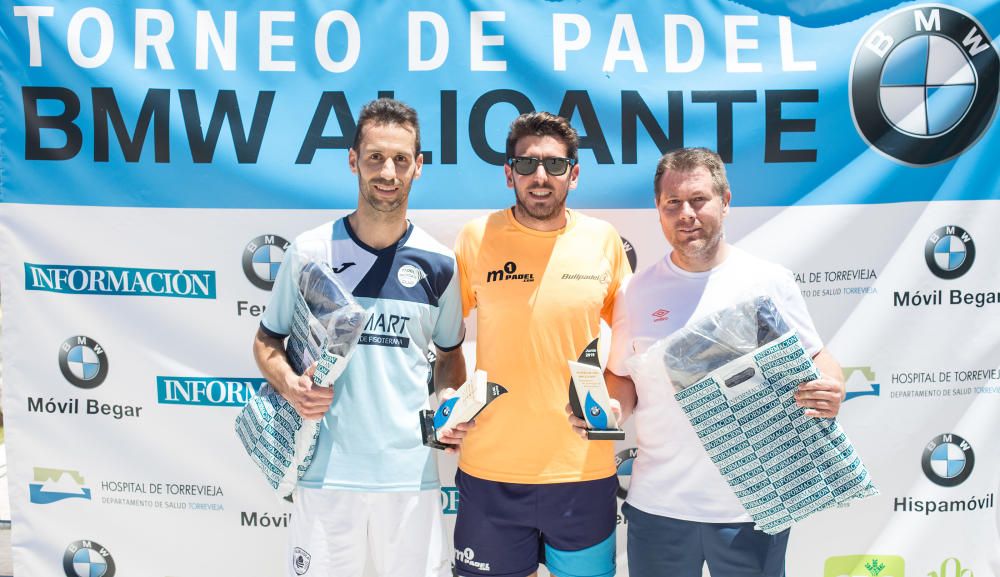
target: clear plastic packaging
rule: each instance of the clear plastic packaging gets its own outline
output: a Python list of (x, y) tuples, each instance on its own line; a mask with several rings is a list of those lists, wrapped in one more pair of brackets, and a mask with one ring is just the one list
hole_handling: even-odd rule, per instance
[[(331, 386), (343, 372), (358, 343), (368, 317), (367, 313), (324, 262), (307, 261), (298, 272), (298, 289), (293, 314), (291, 332), (286, 343), (286, 352), (291, 368), (301, 375), (316, 361), (317, 367), (312, 380), (318, 386)], [(268, 482), (281, 497), (288, 497), (311, 463), (319, 433), (319, 421), (302, 419), (293, 406), (268, 383), (263, 386), (238, 415), (235, 424), (237, 434), (252, 461), (260, 468)]]
[(819, 377), (818, 370), (769, 297), (759, 297), (709, 315), (660, 341), (628, 361), (634, 377), (652, 379), (674, 388), (674, 395), (699, 437), (708, 454), (760, 530), (774, 534), (820, 510), (878, 494), (868, 472), (846, 435), (835, 420), (810, 417), (795, 403), (794, 394), (799, 384)]

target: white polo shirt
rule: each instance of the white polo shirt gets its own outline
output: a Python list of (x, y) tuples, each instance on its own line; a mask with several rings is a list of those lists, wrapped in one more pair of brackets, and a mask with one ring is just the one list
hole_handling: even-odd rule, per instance
[(695, 273), (682, 270), (671, 262), (669, 255), (632, 277), (618, 292), (612, 328), (612, 341), (608, 369), (621, 376), (633, 376), (638, 400), (634, 415), (638, 447), (627, 498), (629, 504), (647, 513), (691, 521), (722, 523), (752, 521), (707, 454), (693, 428), (674, 397), (674, 387), (668, 382), (651, 382), (630, 372), (625, 361), (634, 354), (643, 352), (656, 341), (712, 313), (757, 296), (769, 295), (790, 327), (796, 330), (808, 354), (815, 355), (823, 347), (792, 274), (786, 269), (756, 257), (731, 245), (726, 261), (710, 271)]

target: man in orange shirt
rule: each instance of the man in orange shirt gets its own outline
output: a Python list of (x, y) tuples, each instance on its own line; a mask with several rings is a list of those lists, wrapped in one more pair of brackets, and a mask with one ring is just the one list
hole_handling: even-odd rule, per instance
[(520, 115), (512, 124), (507, 139), (506, 184), (515, 191), (515, 206), (469, 222), (459, 234), (456, 246), (464, 313), (478, 308), (477, 366), (509, 391), (479, 417), (463, 442), (456, 481), (461, 497), (455, 532), (456, 568), (458, 575), (520, 577), (534, 574), (540, 561), (557, 577), (609, 577), (615, 573), (615, 525), (617, 480), (611, 441), (584, 441), (564, 425), (570, 378), (567, 360), (577, 360), (587, 345), (600, 335), (600, 319), (611, 320), (615, 294), (629, 270), (621, 239), (611, 225), (566, 208), (567, 194), (579, 184), (578, 135), (565, 119), (542, 111)]

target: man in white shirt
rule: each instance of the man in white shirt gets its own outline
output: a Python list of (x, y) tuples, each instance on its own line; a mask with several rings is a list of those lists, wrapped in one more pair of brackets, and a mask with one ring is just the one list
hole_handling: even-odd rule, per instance
[[(673, 150), (659, 160), (654, 180), (655, 203), (663, 233), (673, 250), (663, 259), (632, 277), (617, 294), (612, 330), (613, 336), (606, 376), (610, 393), (619, 403), (623, 418), (635, 413), (638, 449), (624, 512), (628, 520), (628, 573), (638, 576), (700, 577), (706, 562), (712, 577), (783, 577), (788, 529), (774, 536), (753, 529), (754, 523), (706, 453), (693, 428), (673, 396), (673, 387), (667, 382), (651, 382), (637, 376), (634, 382), (625, 361), (634, 354), (643, 352), (650, 344), (716, 311), (757, 296), (770, 296), (823, 375), (817, 380), (801, 384), (795, 398), (808, 415), (820, 418), (836, 417), (844, 394), (841, 368), (822, 343), (790, 272), (727, 243), (722, 226), (729, 211), (731, 196), (723, 162), (715, 152), (701, 148)], [(582, 432), (583, 422), (571, 416), (569, 421)]]

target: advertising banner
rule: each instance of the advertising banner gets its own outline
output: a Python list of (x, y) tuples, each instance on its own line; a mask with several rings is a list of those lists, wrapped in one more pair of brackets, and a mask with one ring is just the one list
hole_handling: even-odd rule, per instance
[[(787, 573), (828, 577), (1000, 577), (1000, 329), (995, 321), (1000, 305), (1000, 133), (994, 124), (1000, 78), (1000, 2), (983, 0), (947, 3), (744, 1), (611, 2), (449, 1), (429, 3), (148, 0), (143, 2), (0, 1), (0, 132), (0, 284), (3, 312), (2, 349), (15, 574), (78, 577), (278, 575), (287, 568), (290, 511), (246, 456), (232, 426), (238, 411), (264, 385), (250, 348), (284, 252), (299, 233), (354, 210), (359, 186), (346, 161), (360, 107), (378, 96), (395, 96), (419, 111), (424, 168), (409, 197), (409, 219), (449, 247), (466, 221), (514, 203), (503, 176), (507, 127), (518, 114), (537, 109), (565, 115), (580, 132), (580, 180), (567, 205), (615, 225), (636, 271), (658, 262), (668, 251), (653, 205), (653, 176), (660, 154), (684, 146), (709, 146), (723, 157), (733, 192), (726, 240), (792, 271), (824, 343), (843, 366), (848, 392), (838, 420), (862, 458), (881, 495), (820, 513), (792, 526)], [(455, 458), (440, 454), (441, 504), (450, 528), (462, 503), (454, 482)], [(628, 421), (625, 441), (616, 441), (620, 504), (627, 495), (637, 441)], [(627, 575), (626, 519), (618, 515), (618, 574)], [(463, 348), (471, 373), (477, 336), (473, 315)], [(655, 314), (670, 315), (668, 294)]]

